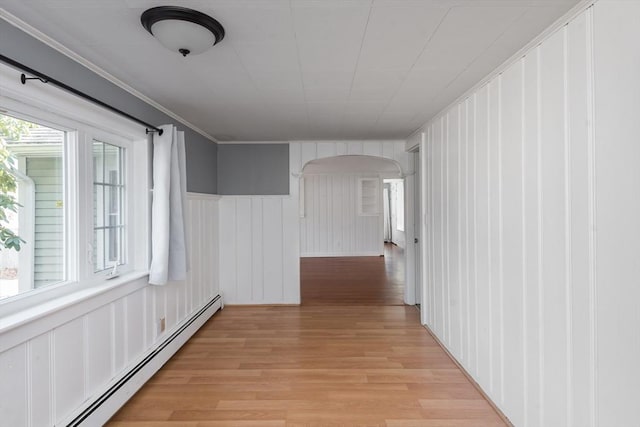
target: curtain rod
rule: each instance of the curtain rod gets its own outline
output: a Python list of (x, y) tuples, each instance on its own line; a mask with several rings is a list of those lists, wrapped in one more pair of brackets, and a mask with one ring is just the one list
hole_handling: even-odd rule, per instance
[(0, 61), (36, 77), (28, 77), (23, 73), (20, 78), (23, 85), (29, 80), (36, 79), (44, 83), (51, 83), (60, 88), (120, 115), (138, 123), (146, 127), (146, 134), (156, 132), (162, 136), (163, 130), (110, 105), (55, 79), (48, 76), (12, 59), (0, 54)]

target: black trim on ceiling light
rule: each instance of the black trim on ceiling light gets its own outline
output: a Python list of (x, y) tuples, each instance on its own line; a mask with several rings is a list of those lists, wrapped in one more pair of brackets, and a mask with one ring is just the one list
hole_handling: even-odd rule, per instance
[(214, 45), (220, 42), (225, 37), (225, 31), (222, 25), (215, 19), (201, 12), (187, 8), (175, 6), (160, 6), (146, 10), (141, 16), (141, 23), (148, 32), (153, 35), (152, 28), (153, 24), (165, 20), (180, 20), (195, 23), (209, 30), (215, 37)]

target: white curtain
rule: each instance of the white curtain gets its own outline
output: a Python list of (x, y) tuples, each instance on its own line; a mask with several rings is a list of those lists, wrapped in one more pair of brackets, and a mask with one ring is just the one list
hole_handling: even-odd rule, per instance
[(163, 285), (170, 281), (185, 280), (188, 267), (188, 259), (185, 230), (186, 182), (186, 168), (184, 138), (184, 132), (178, 132), (174, 125), (164, 125), (162, 135), (154, 134), (153, 143), (153, 192), (152, 215), (152, 258), (149, 276), (149, 284)]

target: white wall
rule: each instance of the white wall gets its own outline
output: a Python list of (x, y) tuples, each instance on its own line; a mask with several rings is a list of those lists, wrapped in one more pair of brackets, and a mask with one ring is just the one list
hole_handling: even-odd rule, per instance
[(595, 287), (594, 303), (590, 309), (595, 311), (596, 327), (596, 353), (597, 415), (600, 426), (638, 425), (640, 418), (640, 336), (639, 332), (640, 322), (640, 264), (637, 259), (640, 252), (640, 170), (637, 163), (640, 159), (640, 52), (637, 45), (640, 38), (640, 2), (602, 0), (594, 6), (593, 22), (595, 71), (595, 149), (588, 161), (595, 172), (593, 195), (590, 201), (596, 207), (591, 212), (596, 232), (595, 241), (589, 249), (595, 262), (589, 276)]
[(640, 49), (639, 2), (602, 0), (582, 12), (474, 92), (427, 124), (421, 150), (424, 169), (423, 190), (425, 215), (425, 275), (427, 324), (516, 426), (629, 426), (638, 424), (640, 387), (639, 299), (640, 205), (636, 196), (640, 187), (640, 143)]
[[(172, 332), (182, 322), (218, 294), (217, 267), (217, 197), (204, 195), (188, 194), (188, 221), (190, 240), (191, 270), (187, 282), (176, 282), (163, 287), (146, 285), (147, 276), (90, 298), (4, 332), (0, 341), (0, 424), (10, 426), (40, 426), (57, 425), (74, 413), (87, 400), (102, 393), (110, 382), (141, 360), (144, 354)], [(160, 335), (158, 319), (166, 316), (166, 330)]]
[(298, 203), (291, 196), (222, 196), (220, 202), (220, 279), (222, 295), (226, 304), (295, 304), (300, 303), (299, 270)]
[(379, 210), (379, 214), (364, 216), (358, 214), (358, 187), (360, 179), (366, 177), (379, 179), (377, 176), (336, 174), (304, 175), (304, 216), (300, 220), (300, 249), (302, 257), (331, 256), (375, 256), (383, 254), (382, 195), (382, 181), (380, 178)]

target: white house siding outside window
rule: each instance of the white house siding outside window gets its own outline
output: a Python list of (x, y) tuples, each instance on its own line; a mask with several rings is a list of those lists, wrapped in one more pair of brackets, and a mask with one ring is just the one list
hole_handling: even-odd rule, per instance
[[(20, 85), (18, 78), (0, 78), (0, 143), (12, 159), (0, 166), (9, 169), (15, 183), (15, 189), (5, 196), (13, 197), (18, 204), (15, 210), (5, 209), (6, 219), (0, 218), (0, 225), (20, 237), (20, 251), (0, 246), (0, 317), (26, 312), (36, 316), (41, 304), (57, 298), (87, 298), (89, 291), (99, 291), (147, 274), (149, 258), (149, 215), (150, 211), (149, 144), (143, 128), (107, 111), (47, 85)], [(0, 68), (0, 77), (16, 71)], [(107, 281), (119, 275), (120, 280)]]

